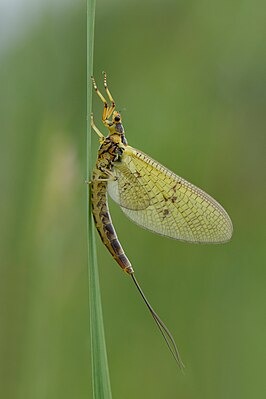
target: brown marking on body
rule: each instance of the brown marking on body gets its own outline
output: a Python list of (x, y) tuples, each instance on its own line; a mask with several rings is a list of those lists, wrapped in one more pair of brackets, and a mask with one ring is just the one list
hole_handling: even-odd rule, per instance
[(105, 228), (107, 238), (111, 240), (114, 239), (116, 239), (116, 235), (113, 227), (111, 223), (109, 223), (104, 225), (104, 230)]
[(114, 239), (110, 241), (111, 246), (113, 249), (116, 255), (118, 256), (123, 254), (123, 251), (121, 246), (118, 240), (117, 239), (117, 238)]

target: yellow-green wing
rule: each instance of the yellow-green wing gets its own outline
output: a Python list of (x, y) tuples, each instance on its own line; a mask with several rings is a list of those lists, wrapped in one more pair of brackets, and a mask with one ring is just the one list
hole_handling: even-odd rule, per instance
[(141, 210), (145, 209), (149, 206), (150, 202), (150, 197), (145, 187), (142, 183), (138, 178), (138, 173), (134, 173), (133, 170), (128, 167), (128, 164), (122, 161), (123, 162), (117, 162), (112, 172), (115, 179), (108, 182), (108, 192), (112, 199), (124, 208), (136, 210)]
[(127, 145), (120, 162), (115, 163), (114, 170), (117, 180), (108, 183), (110, 196), (121, 206), (124, 213), (132, 220), (141, 226), (156, 233), (176, 239), (194, 242), (224, 242), (230, 240), (232, 233), (232, 223), (229, 216), (219, 203), (203, 191), (172, 172), (145, 154)]

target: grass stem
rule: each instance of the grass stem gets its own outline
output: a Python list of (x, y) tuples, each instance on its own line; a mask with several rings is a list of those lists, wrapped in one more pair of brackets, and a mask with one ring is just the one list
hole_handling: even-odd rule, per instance
[[(90, 186), (88, 183), (87, 196), (88, 200), (87, 217), (88, 264), (89, 288), (90, 322), (91, 346), (92, 372), (92, 377), (93, 399), (110, 399), (112, 398), (110, 381), (105, 340), (100, 289), (96, 251), (95, 232), (91, 210), (91, 203)], [(92, 150), (91, 143), (91, 134), (90, 117), (92, 106), (92, 96), (91, 77), (93, 73), (93, 57), (94, 35), (95, 5), (95, 0), (87, 0), (87, 89), (87, 177), (89, 182), (92, 170), (91, 157)]]

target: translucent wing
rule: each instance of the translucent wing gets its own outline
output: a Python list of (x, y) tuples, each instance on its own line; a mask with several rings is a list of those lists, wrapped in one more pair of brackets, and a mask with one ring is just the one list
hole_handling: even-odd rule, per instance
[(118, 177), (115, 181), (108, 183), (108, 189), (111, 196), (122, 208), (123, 212), (131, 219), (142, 227), (162, 235), (177, 239), (194, 242), (224, 242), (230, 239), (232, 234), (232, 224), (228, 215), (221, 205), (203, 191), (172, 172), (145, 154), (127, 145), (121, 160), (114, 165), (114, 174)]
[(133, 172), (128, 166), (128, 164), (123, 162), (117, 162), (113, 172), (116, 180), (110, 180), (108, 183), (108, 192), (112, 199), (116, 202), (122, 207), (135, 210), (141, 210), (145, 209), (149, 206), (150, 202), (150, 197), (145, 187), (141, 181), (138, 181), (138, 174)]

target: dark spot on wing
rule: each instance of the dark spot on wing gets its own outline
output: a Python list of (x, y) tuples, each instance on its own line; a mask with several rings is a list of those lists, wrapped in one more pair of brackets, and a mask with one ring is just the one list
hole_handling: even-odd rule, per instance
[(175, 193), (177, 189), (177, 187), (178, 189), (181, 184), (181, 182), (176, 182), (177, 183), (173, 186), (173, 190)]

